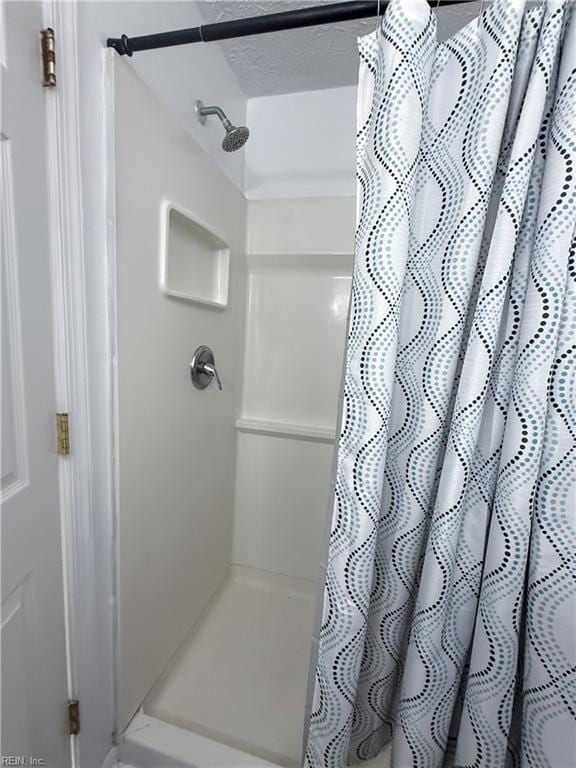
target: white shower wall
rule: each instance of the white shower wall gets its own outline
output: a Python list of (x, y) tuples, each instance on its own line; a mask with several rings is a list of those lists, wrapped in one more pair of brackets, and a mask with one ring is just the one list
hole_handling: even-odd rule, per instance
[(232, 565), (225, 581), (142, 706), (145, 714), (289, 768), (300, 766), (307, 679), (324, 528), (350, 285), (355, 208), (353, 199), (313, 198), (249, 204), (248, 220), (242, 396), (237, 413), (236, 480)]
[[(115, 91), (118, 329), (117, 393), (119, 582), (118, 668), (119, 729), (123, 728), (144, 700), (159, 711), (161, 700), (146, 697), (161, 677), (169, 687), (173, 655), (185, 659), (190, 634), (233, 565), (250, 570), (250, 585), (316, 578), (321, 557), (351, 276), (355, 212), (354, 197), (315, 196), (249, 201), (180, 125), (135, 73), (129, 61), (114, 60)], [(228, 306), (220, 309), (168, 296), (160, 291), (160, 215), (166, 198), (201, 223), (232, 247)], [(211, 345), (225, 389), (194, 390), (190, 381), (188, 362), (199, 344)], [(303, 700), (305, 669), (299, 661), (297, 695)], [(179, 713), (169, 706), (171, 722), (179, 722)], [(290, 725), (289, 741), (300, 738)], [(303, 590), (313, 596), (313, 583)], [(295, 723), (302, 725), (295, 706)], [(191, 715), (181, 721), (197, 722)]]
[(313, 580), (318, 576), (327, 500), (351, 277), (354, 232), (355, 200), (350, 197), (313, 197), (248, 202), (246, 335), (244, 357), (242, 398), (238, 426), (233, 561), (242, 565)]
[(355, 196), (355, 147), (357, 86), (344, 87), (284, 94), (250, 99), (247, 105), (247, 119), (253, 136), (246, 149), (245, 194), (251, 200), (300, 198), (313, 196), (350, 197)]
[[(242, 263), (245, 239), (245, 201), (243, 195), (169, 114), (125, 61), (115, 59), (118, 361), (119, 628), (119, 719), (121, 728), (129, 721), (207, 603), (230, 567), (232, 546), (235, 442), (234, 423), (239, 391), (241, 338), (239, 332), (242, 304)], [(217, 308), (164, 295), (159, 288), (161, 213), (165, 199), (191, 214), (230, 245), (230, 288), (227, 308)], [(193, 351), (203, 343), (213, 348), (223, 385), (222, 393), (213, 385), (201, 392), (190, 381), (189, 366)]]

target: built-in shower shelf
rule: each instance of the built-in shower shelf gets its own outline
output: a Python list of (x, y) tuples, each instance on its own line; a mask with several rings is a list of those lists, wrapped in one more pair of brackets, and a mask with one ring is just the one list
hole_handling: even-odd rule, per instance
[(226, 242), (209, 228), (197, 220), (193, 215), (171, 201), (163, 200), (161, 206), (160, 267), (160, 287), (168, 296), (222, 308), (227, 307), (228, 293), (230, 248)]
[(334, 443), (336, 435), (335, 429), (291, 423), (244, 418), (239, 418), (236, 422), (236, 427), (238, 431), (251, 433), (275, 435), (275, 436), (309, 440), (317, 442)]

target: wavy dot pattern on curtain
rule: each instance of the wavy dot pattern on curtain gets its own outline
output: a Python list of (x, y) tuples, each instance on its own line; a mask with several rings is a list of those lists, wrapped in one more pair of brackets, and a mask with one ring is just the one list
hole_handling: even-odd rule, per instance
[(437, 44), (435, 15), (423, 0), (392, 0), (378, 31), (361, 39), (357, 145), (358, 207), (356, 252), (339, 440), (336, 452), (333, 511), (305, 763), (310, 768), (334, 768), (374, 757), (390, 744), (392, 768), (545, 766), (576, 767), (576, 365), (576, 178), (576, 10), (570, 2), (545, 2), (528, 8), (518, 1), (496, 0), (481, 16), (444, 43)]

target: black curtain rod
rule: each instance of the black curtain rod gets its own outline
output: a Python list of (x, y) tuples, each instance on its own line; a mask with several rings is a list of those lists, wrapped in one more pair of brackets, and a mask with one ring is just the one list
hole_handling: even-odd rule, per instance
[[(132, 37), (123, 34), (120, 38), (107, 38), (107, 47), (113, 48), (121, 55), (132, 56), (134, 52), (194, 43), (207, 42), (305, 27), (328, 24), (375, 16), (386, 8), (387, 0), (350, 0), (344, 2), (246, 18), (161, 33)], [(440, 5), (447, 6), (471, 2), (471, 0), (440, 0)], [(427, 0), (432, 7), (438, 6), (438, 0)]]

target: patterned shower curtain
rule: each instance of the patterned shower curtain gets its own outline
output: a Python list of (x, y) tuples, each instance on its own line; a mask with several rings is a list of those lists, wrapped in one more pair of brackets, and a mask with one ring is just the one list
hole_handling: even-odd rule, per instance
[(358, 209), (356, 251), (329, 545), (305, 761), (310, 768), (338, 768), (374, 757), (390, 744), (393, 768), (545, 766), (576, 767), (576, 267), (576, 10), (570, 2), (545, 2), (527, 7), (510, 0), (496, 0), (481, 16), (444, 43), (437, 44), (435, 15), (424, 0), (392, 0), (378, 31), (361, 39), (358, 114)]

